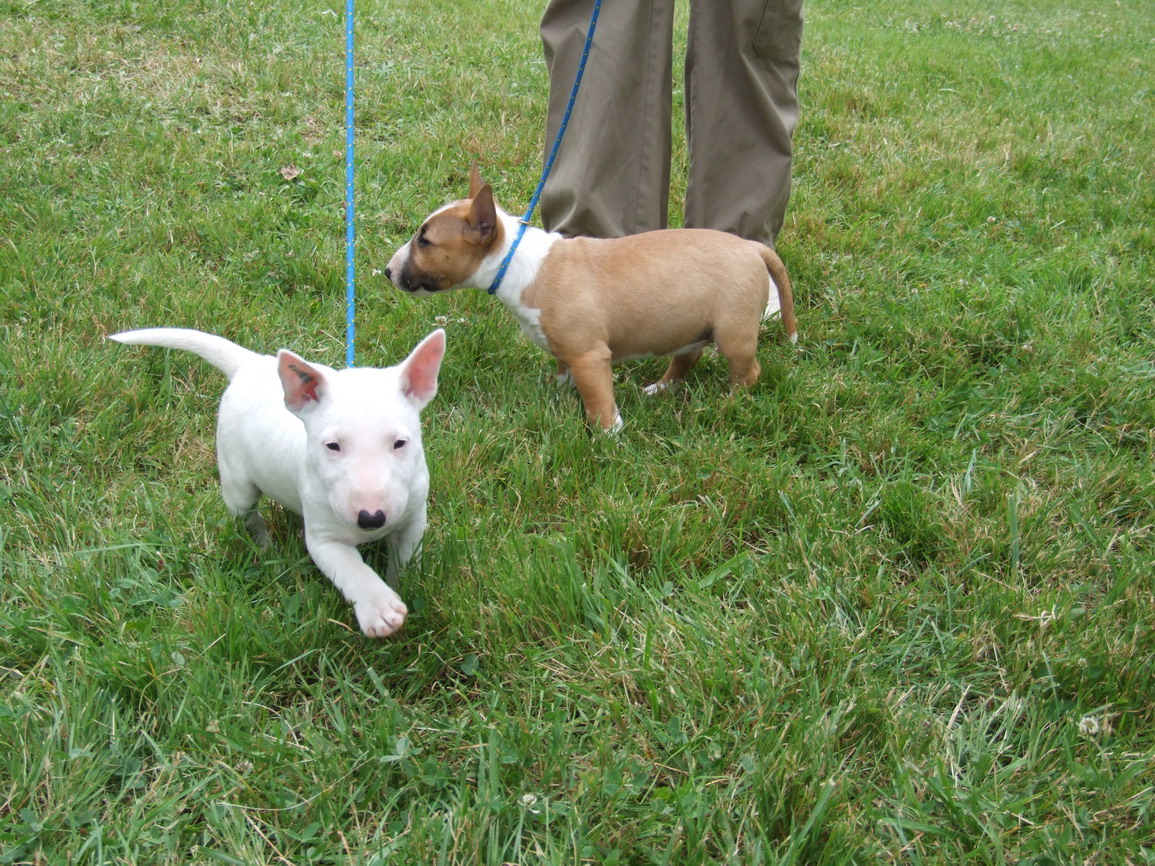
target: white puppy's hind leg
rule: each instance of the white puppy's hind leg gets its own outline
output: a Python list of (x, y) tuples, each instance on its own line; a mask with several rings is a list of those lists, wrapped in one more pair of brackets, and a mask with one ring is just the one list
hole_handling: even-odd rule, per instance
[(267, 523), (257, 509), (254, 507), (245, 519), (244, 523), (251, 536), (258, 545), (262, 548), (268, 548), (271, 544), (271, 537), (268, 531)]
[(256, 543), (261, 547), (268, 547), (271, 541), (266, 522), (256, 507), (261, 495), (259, 488), (246, 478), (239, 477), (230, 470), (225, 462), (221, 461), (220, 465), (221, 489), (222, 497), (230, 513), (235, 517), (243, 519), (246, 528)]

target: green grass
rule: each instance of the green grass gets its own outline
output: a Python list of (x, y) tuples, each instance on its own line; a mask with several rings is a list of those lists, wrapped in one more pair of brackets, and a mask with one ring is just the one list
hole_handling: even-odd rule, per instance
[(0, 480), (5, 504), (0, 554), (0, 863), (1155, 863), (1155, 148), (1155, 19), (1143, 0), (808, 2), (794, 195), (779, 248), (794, 278), (802, 339), (794, 350), (770, 327), (760, 350), (764, 378), (750, 394), (727, 394), (724, 363), (708, 357), (682, 391), (648, 401), (639, 392), (662, 362), (626, 365), (617, 378), (626, 431), (611, 439), (587, 431), (575, 395), (553, 388), (548, 360), (482, 292), (420, 301), (399, 296), (375, 273), (430, 209), (463, 193), (475, 157), (511, 211), (526, 203), (539, 171), (545, 90), (535, 2), (359, 3), (359, 364), (392, 364), (440, 321), (448, 321), (449, 358), (425, 427), (434, 483), (424, 559), (402, 583), (413, 616), (396, 640), (364, 640), (347, 605), (308, 560), (293, 515), (273, 515), (274, 548), (259, 552), (227, 515), (216, 487), (211, 431), (223, 377), (191, 356), (112, 346), (106, 333), (148, 324), (201, 327), (267, 352), (284, 345), (331, 365), (344, 362), (342, 7), (290, 0), (0, 0)]

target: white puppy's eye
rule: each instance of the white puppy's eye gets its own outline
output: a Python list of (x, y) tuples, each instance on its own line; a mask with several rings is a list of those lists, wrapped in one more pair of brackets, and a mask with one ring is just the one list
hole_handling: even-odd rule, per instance
[(325, 443), (325, 447), (332, 452), (341, 452), (341, 447), (338, 442), (333, 441)]
[(408, 440), (401, 438), (395, 440), (393, 444), (393, 449), (398, 450), (402, 449), (407, 443)]

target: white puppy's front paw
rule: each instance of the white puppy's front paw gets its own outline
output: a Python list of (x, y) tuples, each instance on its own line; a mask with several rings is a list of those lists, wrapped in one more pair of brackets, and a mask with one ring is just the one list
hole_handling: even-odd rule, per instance
[(368, 637), (381, 638), (386, 637), (398, 631), (404, 624), (408, 611), (406, 606), (397, 594), (390, 590), (386, 593), (375, 594), (371, 599), (360, 601), (355, 604), (355, 612), (362, 631)]

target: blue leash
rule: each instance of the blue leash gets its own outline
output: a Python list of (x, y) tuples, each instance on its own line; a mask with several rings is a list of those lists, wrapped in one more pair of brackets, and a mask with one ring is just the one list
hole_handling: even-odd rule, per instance
[(569, 121), (580, 85), (592, 43), (601, 5), (601, 0), (595, 0), (590, 22), (575, 79), (563, 118), (544, 167), (541, 177), (525, 214), (521, 219), (513, 244), (501, 263), (498, 273), (487, 292), (492, 295), (498, 291), (529, 223), (530, 223), (551, 170)]
[(346, 308), (347, 342), (346, 362), (348, 367), (354, 367), (355, 311), (355, 263), (354, 178), (354, 0), (347, 0), (346, 5), (346, 194)]

